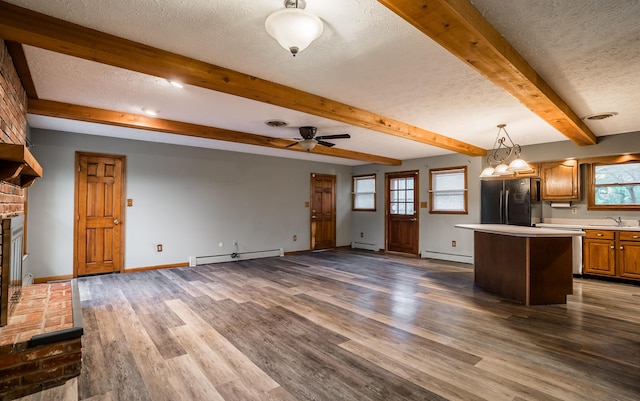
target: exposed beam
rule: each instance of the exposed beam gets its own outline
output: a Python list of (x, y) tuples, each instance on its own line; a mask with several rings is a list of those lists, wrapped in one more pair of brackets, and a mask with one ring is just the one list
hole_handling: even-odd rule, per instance
[(401, 17), (497, 85), (515, 97), (536, 114), (578, 145), (592, 145), (597, 143), (597, 138), (577, 115), (536, 72), (527, 62), (481, 14), (475, 7), (466, 0), (377, 0)]
[(31, 75), (23, 48), (21, 44), (13, 41), (5, 41), (6, 46), (11, 57), (15, 68), (23, 87), (24, 88), (28, 98), (38, 98), (37, 92)]
[(472, 156), (486, 156), (486, 150), (470, 144), (339, 102), (279, 84), (142, 44), (84, 27), (0, 1), (0, 37), (56, 52), (168, 79), (178, 80), (184, 83), (267, 103), (358, 126)]
[[(28, 113), (40, 115), (103, 124), (154, 131), (173, 134), (261, 146), (278, 149), (305, 152), (301, 147), (295, 146), (285, 149), (286, 146), (292, 144), (291, 140), (270, 137), (230, 130), (176, 121), (114, 111), (40, 99), (28, 99)], [(401, 165), (401, 160), (336, 148), (332, 148), (321, 146), (316, 146), (311, 153), (373, 163), (391, 165)]]

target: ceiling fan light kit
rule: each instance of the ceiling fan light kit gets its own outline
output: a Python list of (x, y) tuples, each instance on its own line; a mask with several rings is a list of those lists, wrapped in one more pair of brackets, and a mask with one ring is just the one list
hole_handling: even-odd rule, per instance
[[(500, 176), (513, 175), (519, 172), (530, 172), (534, 170), (531, 167), (525, 160), (520, 157), (521, 149), (520, 145), (514, 143), (505, 128), (507, 124), (499, 124), (496, 139), (493, 146), (493, 150), (488, 154), (487, 159), (488, 166), (481, 172), (480, 177), (482, 178)], [(503, 132), (504, 136), (500, 137)], [(492, 166), (497, 163), (496, 167)], [(513, 159), (509, 162), (512, 157)]]
[(323, 31), (323, 24), (319, 17), (304, 10), (307, 3), (303, 0), (285, 0), (284, 4), (285, 8), (274, 12), (268, 16), (265, 22), (265, 29), (280, 45), (294, 56), (305, 49), (315, 40), (320, 37)]

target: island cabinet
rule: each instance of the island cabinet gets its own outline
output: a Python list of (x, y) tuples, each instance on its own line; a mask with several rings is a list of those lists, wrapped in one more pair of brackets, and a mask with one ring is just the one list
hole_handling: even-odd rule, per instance
[(579, 165), (577, 160), (565, 160), (561, 161), (540, 163), (541, 199), (547, 201), (564, 201), (579, 200), (581, 195), (580, 192)]
[(640, 231), (587, 230), (585, 230), (584, 251), (584, 273), (589, 274), (622, 278), (629, 279), (640, 280)]
[(581, 231), (570, 231), (498, 224), (457, 224), (455, 227), (474, 230), (474, 281), (476, 285), (503, 298), (527, 305), (559, 304), (566, 303), (566, 296), (573, 293), (572, 255), (573, 249), (573, 237), (580, 237), (585, 234)]

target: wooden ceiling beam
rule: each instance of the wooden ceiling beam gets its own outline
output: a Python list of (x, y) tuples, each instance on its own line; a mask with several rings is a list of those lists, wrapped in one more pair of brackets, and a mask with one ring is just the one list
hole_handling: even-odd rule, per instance
[[(38, 115), (131, 128), (195, 137), (252, 145), (292, 151), (307, 152), (299, 146), (285, 147), (291, 144), (291, 140), (270, 137), (230, 130), (170, 120), (108, 110), (41, 99), (28, 99), (28, 113)], [(402, 164), (400, 160), (337, 148), (321, 146), (317, 146), (309, 153), (361, 161), (365, 162), (397, 166)]]
[(6, 46), (10, 56), (11, 56), (13, 63), (19, 78), (28, 98), (38, 98), (37, 92), (28, 65), (24, 51), (23, 46), (19, 43), (11, 41), (5, 41)]
[(515, 97), (532, 111), (578, 145), (592, 145), (597, 143), (597, 138), (578, 116), (505, 39), (481, 14), (468, 0), (377, 0), (382, 4), (401, 17), (497, 85)]
[(0, 1), (0, 37), (52, 51), (172, 80), (283, 107), (369, 129), (472, 156), (486, 156), (486, 150), (458, 140), (323, 97), (214, 65), (118, 37), (55, 18)]

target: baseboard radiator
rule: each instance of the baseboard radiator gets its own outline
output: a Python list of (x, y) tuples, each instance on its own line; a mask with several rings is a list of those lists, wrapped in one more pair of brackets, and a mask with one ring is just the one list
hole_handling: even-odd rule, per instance
[(245, 260), (280, 256), (284, 256), (284, 248), (279, 248), (277, 249), (255, 251), (237, 252), (227, 254), (223, 254), (189, 257), (189, 266), (193, 266), (241, 260)]
[(351, 242), (351, 248), (354, 249), (360, 249), (373, 251), (377, 251), (379, 250), (376, 244), (369, 243), (357, 242), (353, 241), (355, 242)]
[(473, 256), (438, 252), (425, 251), (421, 253), (421, 258), (433, 259), (440, 260), (455, 262), (465, 263), (469, 264), (473, 264)]

